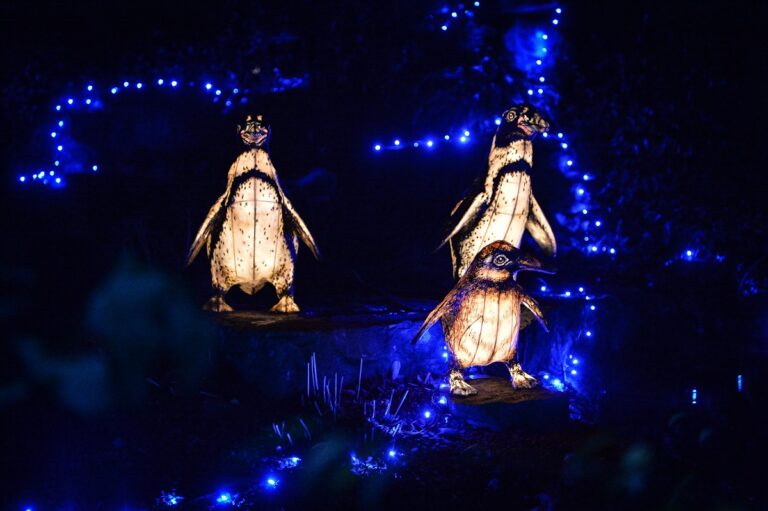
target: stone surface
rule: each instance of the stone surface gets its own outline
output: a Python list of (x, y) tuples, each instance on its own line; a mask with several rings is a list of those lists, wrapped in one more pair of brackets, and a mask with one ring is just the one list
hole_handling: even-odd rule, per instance
[(452, 413), (456, 416), (463, 418), (481, 426), (495, 430), (512, 429), (527, 429), (544, 430), (560, 428), (567, 423), (569, 412), (567, 395), (550, 391), (541, 387), (533, 389), (514, 389), (508, 379), (502, 378), (483, 377), (467, 380), (479, 392), (475, 395), (463, 397), (459, 396), (451, 396)]

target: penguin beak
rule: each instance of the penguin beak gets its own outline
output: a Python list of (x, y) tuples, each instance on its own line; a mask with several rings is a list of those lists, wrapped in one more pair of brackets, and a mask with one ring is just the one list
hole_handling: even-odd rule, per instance
[(520, 271), (529, 271), (548, 274), (554, 274), (555, 271), (544, 267), (541, 262), (537, 259), (531, 256), (526, 255), (522, 256), (512, 263), (517, 265)]

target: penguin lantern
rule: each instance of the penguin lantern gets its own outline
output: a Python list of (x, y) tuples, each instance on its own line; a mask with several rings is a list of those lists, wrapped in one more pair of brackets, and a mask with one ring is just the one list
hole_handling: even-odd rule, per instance
[(232, 307), (225, 302), (225, 295), (230, 288), (237, 286), (252, 295), (268, 283), (274, 285), (279, 302), (271, 308), (272, 312), (287, 313), (299, 312), (299, 308), (293, 298), (294, 264), (298, 249), (298, 237), (306, 244), (315, 257), (319, 259), (319, 252), (311, 233), (282, 190), (266, 147), (271, 130), (261, 115), (248, 116), (243, 128), (238, 127), (240, 136), (247, 149), (239, 155), (229, 169), (226, 191), (216, 201), (199, 230), (188, 253), (187, 264), (191, 264), (205, 243), (210, 261), (212, 282), (215, 294), (203, 308), (215, 311), (233, 311)]
[(446, 344), (453, 356), (449, 379), (451, 394), (466, 396), (478, 392), (464, 380), (461, 371), (471, 366), (484, 366), (496, 362), (504, 362), (508, 368), (514, 388), (531, 388), (538, 384), (537, 380), (523, 371), (517, 359), (517, 351), (522, 305), (530, 310), (546, 330), (547, 326), (539, 305), (533, 298), (527, 295), (514, 278), (519, 271), (534, 271), (548, 273), (535, 258), (525, 255), (509, 242), (498, 240), (481, 249), (456, 285), (435, 309), (430, 312), (414, 338), (414, 343), (439, 320), (441, 320)]
[(532, 165), (532, 140), (538, 132), (548, 132), (549, 125), (531, 105), (516, 105), (504, 112), (501, 123), (494, 137), (489, 155), (487, 175), (476, 194), (469, 194), (454, 207), (450, 217), (457, 223), (441, 245), (449, 241), (453, 265), (454, 278), (460, 279), (475, 256), (484, 247), (495, 240), (505, 240), (519, 249), (524, 231), (528, 230), (535, 240), (548, 255), (554, 255), (556, 251), (556, 241), (551, 228), (532, 192), (530, 172)]

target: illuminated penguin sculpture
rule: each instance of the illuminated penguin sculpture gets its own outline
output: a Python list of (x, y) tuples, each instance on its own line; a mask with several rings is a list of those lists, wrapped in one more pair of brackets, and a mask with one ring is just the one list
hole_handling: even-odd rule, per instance
[(516, 357), (521, 317), (521, 306), (526, 306), (546, 330), (547, 325), (539, 306), (535, 300), (527, 295), (514, 278), (519, 271), (534, 271), (548, 273), (535, 258), (523, 254), (509, 242), (498, 240), (482, 248), (455, 286), (436, 308), (430, 312), (414, 338), (414, 343), (439, 320), (441, 320), (446, 343), (453, 356), (449, 379), (451, 393), (464, 396), (473, 394), (477, 391), (464, 381), (461, 370), (474, 366), (484, 366), (496, 362), (503, 362), (507, 365), (514, 388), (531, 388), (538, 384), (537, 380), (523, 371)]
[(450, 241), (454, 278), (461, 278), (475, 256), (483, 247), (496, 240), (504, 240), (519, 248), (526, 228), (547, 254), (552, 255), (556, 253), (556, 241), (551, 228), (532, 192), (529, 172), (532, 166), (532, 140), (538, 132), (548, 132), (549, 125), (531, 105), (517, 105), (503, 113), (502, 121), (494, 137), (489, 157), (487, 174), (480, 190), (475, 194), (470, 194), (457, 204), (451, 214), (456, 224), (441, 246)]
[(233, 311), (225, 300), (225, 295), (231, 287), (238, 286), (249, 295), (257, 292), (267, 283), (274, 285), (279, 301), (271, 310), (280, 313), (292, 313), (300, 311), (293, 298), (294, 264), (298, 249), (298, 237), (307, 245), (315, 257), (319, 259), (319, 251), (311, 234), (305, 224), (281, 189), (276, 172), (265, 147), (271, 130), (261, 115), (254, 117), (249, 115), (244, 128), (238, 128), (240, 137), (248, 149), (239, 155), (229, 170), (226, 191), (216, 201), (198, 232), (188, 254), (187, 265), (191, 264), (205, 243), (210, 261), (212, 282), (215, 293), (203, 308), (215, 311)]

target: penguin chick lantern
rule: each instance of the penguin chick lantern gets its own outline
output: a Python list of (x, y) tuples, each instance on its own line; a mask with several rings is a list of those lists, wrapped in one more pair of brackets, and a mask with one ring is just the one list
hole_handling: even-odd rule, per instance
[(495, 362), (506, 363), (514, 388), (530, 388), (538, 385), (537, 380), (523, 371), (517, 359), (517, 352), (522, 306), (528, 308), (548, 332), (546, 322), (537, 302), (525, 293), (523, 289), (516, 281), (516, 274), (521, 271), (532, 271), (548, 273), (537, 259), (524, 254), (509, 242), (498, 240), (482, 248), (455, 286), (436, 308), (430, 312), (414, 338), (414, 343), (440, 319), (447, 347), (453, 355), (450, 372), (450, 389), (452, 394), (465, 396), (475, 394), (476, 390), (464, 381), (461, 370), (475, 366), (485, 366)]
[(470, 193), (455, 206), (451, 214), (452, 221), (456, 224), (441, 245), (450, 242), (454, 276), (457, 280), (463, 275), (475, 256), (483, 247), (496, 240), (505, 240), (519, 249), (524, 231), (527, 229), (541, 248), (549, 255), (556, 254), (556, 241), (552, 230), (541, 208), (532, 193), (530, 171), (532, 167), (532, 141), (538, 132), (547, 132), (550, 126), (531, 105), (516, 105), (504, 112), (501, 123), (493, 139), (488, 161), (488, 172), (483, 182), (478, 181), (478, 191)]
[(206, 217), (196, 236), (187, 256), (187, 265), (192, 263), (204, 244), (210, 261), (212, 284), (214, 295), (203, 308), (215, 311), (233, 311), (232, 307), (225, 302), (225, 295), (234, 285), (253, 295), (267, 283), (273, 284), (279, 301), (270, 310), (280, 313), (294, 313), (300, 311), (293, 297), (293, 280), (299, 237), (319, 260), (319, 250), (309, 230), (283, 191), (266, 147), (272, 129), (261, 115), (254, 116), (248, 115), (245, 127), (238, 127), (239, 134), (247, 149), (239, 155), (229, 169), (226, 190), (216, 201)]

